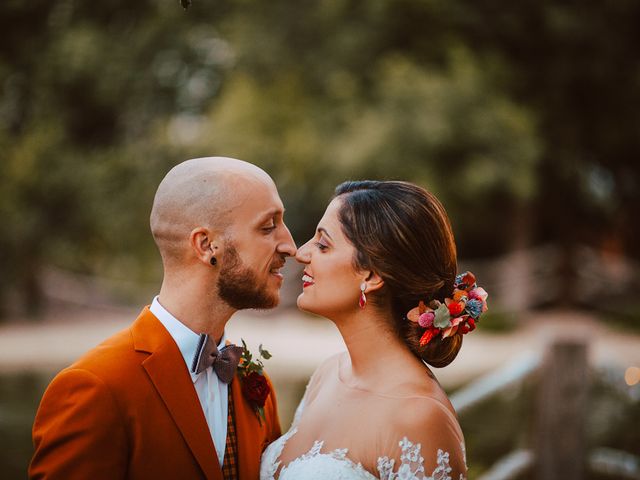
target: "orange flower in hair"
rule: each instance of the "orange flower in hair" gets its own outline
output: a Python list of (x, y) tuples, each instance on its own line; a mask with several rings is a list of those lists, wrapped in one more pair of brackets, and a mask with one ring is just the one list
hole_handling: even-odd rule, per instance
[(440, 334), (444, 339), (457, 334), (463, 335), (474, 330), (481, 314), (487, 310), (487, 292), (477, 285), (475, 275), (469, 271), (456, 276), (452, 298), (446, 298), (443, 304), (436, 300), (432, 300), (428, 307), (422, 299), (418, 305), (407, 313), (406, 318), (410, 321), (416, 323), (425, 330), (420, 340), (420, 345), (425, 346)]

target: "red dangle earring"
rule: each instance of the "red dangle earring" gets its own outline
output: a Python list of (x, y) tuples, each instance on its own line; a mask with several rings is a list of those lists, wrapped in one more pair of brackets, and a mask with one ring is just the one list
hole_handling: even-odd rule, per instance
[(365, 308), (367, 301), (367, 299), (365, 293), (366, 287), (366, 283), (362, 282), (360, 286), (361, 293), (359, 298), (359, 302), (358, 303), (360, 308), (363, 309)]

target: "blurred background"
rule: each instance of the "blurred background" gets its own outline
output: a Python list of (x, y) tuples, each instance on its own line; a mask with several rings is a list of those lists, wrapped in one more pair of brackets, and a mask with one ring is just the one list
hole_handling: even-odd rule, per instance
[[(40, 397), (55, 373), (108, 335), (128, 325), (159, 288), (162, 268), (147, 223), (156, 185), (173, 165), (193, 156), (224, 155), (252, 161), (273, 175), (287, 209), (286, 220), (298, 245), (310, 237), (336, 185), (347, 179), (402, 179), (418, 183), (435, 193), (447, 208), (456, 234), (461, 270), (472, 269), (489, 292), (490, 310), (452, 365), (435, 373), (454, 400), (466, 438), (470, 478), (498, 479), (561, 478), (640, 478), (640, 250), (640, 160), (640, 2), (591, 2), (475, 0), (335, 0), (315, 1), (197, 0), (185, 11), (177, 0), (4, 0), (0, 5), (0, 470), (5, 479), (24, 478), (31, 451), (30, 429)], [(240, 312), (229, 325), (231, 335), (265, 345), (275, 356), (266, 364), (278, 388), (283, 428), (287, 428), (310, 373), (325, 358), (344, 347), (332, 323), (297, 312), (294, 301), (300, 290), (299, 269), (289, 260), (281, 307), (269, 313)]]

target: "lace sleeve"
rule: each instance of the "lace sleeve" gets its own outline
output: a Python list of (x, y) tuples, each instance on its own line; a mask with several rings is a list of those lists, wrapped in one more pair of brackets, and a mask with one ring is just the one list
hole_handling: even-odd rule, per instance
[[(421, 443), (414, 444), (405, 437), (398, 443), (402, 451), (400, 458), (400, 464), (397, 470), (395, 470), (395, 459), (390, 459), (387, 457), (379, 457), (377, 464), (378, 473), (381, 480), (454, 480), (466, 480), (466, 464), (463, 472), (454, 472), (450, 464), (450, 452), (446, 452), (440, 449), (437, 452), (434, 470), (430, 474), (425, 472), (424, 459), (421, 454)], [(462, 443), (461, 448), (464, 458), (464, 446)], [(451, 476), (457, 474), (456, 477)]]
[(397, 433), (400, 428), (405, 434), (397, 435), (392, 455), (379, 457), (376, 465), (380, 480), (466, 480), (466, 463), (464, 441), (459, 425), (455, 416), (439, 403), (431, 400), (427, 402), (422, 401), (408, 406), (407, 411), (411, 412), (410, 419), (400, 418), (393, 429)]

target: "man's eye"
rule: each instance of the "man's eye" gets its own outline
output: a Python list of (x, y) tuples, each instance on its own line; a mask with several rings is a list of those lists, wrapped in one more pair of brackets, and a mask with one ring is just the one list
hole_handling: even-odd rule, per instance
[(265, 232), (271, 232), (275, 230), (276, 228), (275, 224), (270, 226), (264, 227), (261, 229)]

